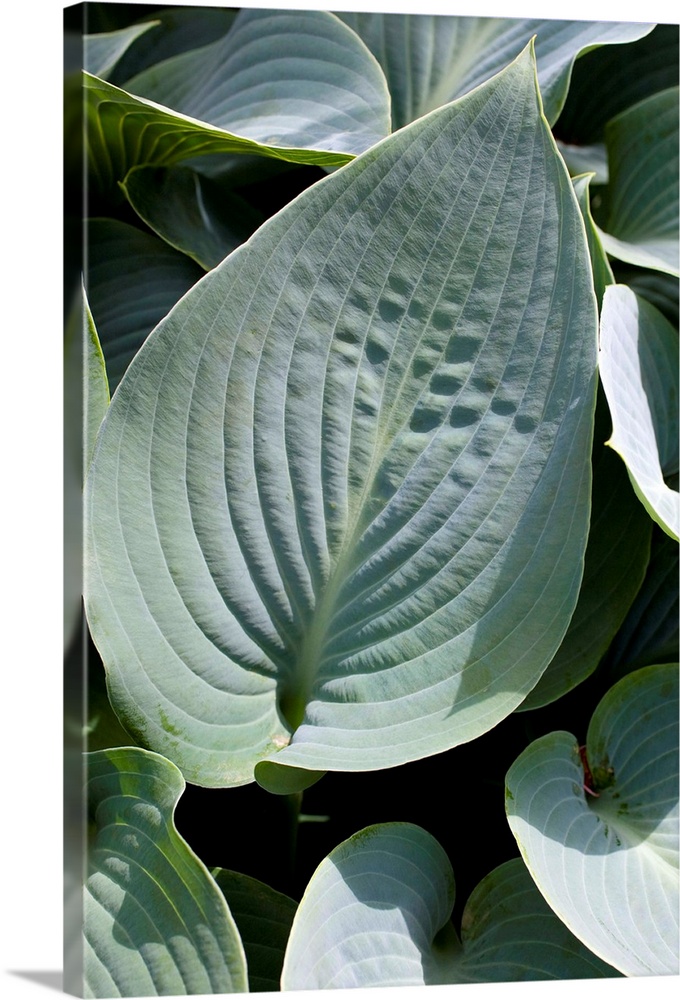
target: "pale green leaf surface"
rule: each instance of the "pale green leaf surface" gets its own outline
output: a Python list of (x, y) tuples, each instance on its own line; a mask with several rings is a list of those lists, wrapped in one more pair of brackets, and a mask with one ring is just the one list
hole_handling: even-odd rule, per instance
[(141, 167), (132, 170), (121, 185), (130, 203), (142, 220), (163, 239), (172, 246), (196, 260), (205, 270), (209, 270), (249, 237), (264, 220), (262, 215), (231, 190), (229, 183), (220, 183), (185, 167), (179, 166), (170, 168)]
[(669, 534), (677, 540), (680, 533), (680, 495), (666, 484), (663, 476), (675, 473), (678, 467), (678, 333), (657, 309), (622, 284), (606, 289), (603, 302), (600, 339), (600, 374), (612, 417), (613, 431), (609, 444), (624, 460), (636, 492), (653, 519)]
[(216, 869), (212, 874), (225, 897), (242, 939), (247, 961), (250, 992), (279, 991), (284, 956), (292, 924), (298, 904), (294, 900), (252, 877), (225, 869)]
[(376, 769), (427, 756), (479, 736), (512, 711), (536, 683), (566, 632), (580, 585), (589, 514), (590, 458), (596, 374), (596, 305), (582, 221), (569, 178), (540, 111), (529, 50), (502, 74), (467, 97), (401, 131), (302, 194), (192, 289), (150, 337), (126, 374), (107, 416), (88, 488), (88, 618), (102, 655), (115, 708), (140, 741), (168, 755), (197, 784), (215, 785), (251, 782), (257, 761), (311, 771)]
[(617, 974), (579, 943), (545, 903), (520, 859), (508, 862), (487, 875), (469, 897), (462, 919), (462, 943), (449, 920), (455, 893), (453, 871), (444, 851), (435, 839), (419, 827), (405, 823), (386, 823), (364, 829), (334, 849), (312, 876), (293, 922), (281, 979), (282, 990), (291, 990), (583, 978)]
[(626, 676), (607, 693), (593, 715), (587, 734), (587, 757), (598, 797), (589, 796), (584, 789), (584, 772), (576, 739), (566, 731), (549, 734), (531, 744), (512, 765), (506, 779), (506, 806), (509, 822), (531, 874), (554, 911), (589, 949), (626, 975), (678, 975), (678, 664), (647, 667)]
[(174, 807), (184, 788), (184, 780), (175, 766), (160, 756), (138, 748), (120, 748), (86, 754), (88, 810), (91, 824), (84, 912), (85, 956), (85, 997), (107, 997), (215, 994), (248, 991), (245, 958), (239, 935), (223, 896), (206, 868), (176, 831), (173, 819)]
[(89, 126), (87, 132), (92, 168), (103, 185), (122, 179), (134, 166), (168, 166), (187, 158), (210, 153), (254, 153), (298, 162), (339, 165), (371, 146), (389, 132), (389, 96), (382, 70), (360, 39), (332, 14), (320, 11), (267, 11), (243, 9), (229, 32), (211, 45), (187, 52), (149, 68), (128, 82), (124, 91), (86, 74), (85, 79)]
[(591, 523), (585, 559), (584, 576), (576, 608), (561, 646), (538, 683), (519, 707), (518, 711), (537, 708), (555, 701), (593, 673), (623, 621), (642, 584), (649, 559), (653, 523), (638, 500), (631, 485), (624, 464), (604, 443), (611, 426), (604, 394), (598, 394), (593, 455), (593, 486)]
[(115, 219), (93, 219), (88, 221), (88, 294), (106, 363), (111, 391), (115, 391), (128, 365), (152, 329), (204, 273), (197, 264), (153, 235)]
[(117, 63), (133, 42), (157, 24), (157, 22), (146, 22), (111, 32), (87, 35), (83, 36), (84, 62), (84, 68), (93, 75), (106, 79)]
[(661, 270), (676, 276), (680, 274), (679, 249), (679, 179), (678, 86), (653, 95), (617, 116), (608, 124), (605, 132), (610, 171), (607, 218), (602, 222), (600, 235), (606, 252), (616, 258), (641, 267)]
[(393, 127), (397, 128), (468, 92), (502, 69), (535, 37), (538, 75), (546, 116), (552, 124), (557, 119), (566, 98), (572, 66), (580, 53), (596, 45), (625, 43), (648, 34), (654, 28), (651, 24), (467, 17), (420, 14), (342, 13), (338, 15), (362, 37), (383, 67), (391, 91)]

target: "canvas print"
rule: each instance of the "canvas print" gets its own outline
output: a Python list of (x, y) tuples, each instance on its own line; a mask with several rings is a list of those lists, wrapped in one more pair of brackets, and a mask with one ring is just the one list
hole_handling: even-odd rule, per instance
[(67, 121), (65, 152), (66, 287), (66, 508), (76, 556), (66, 570), (66, 990), (79, 997), (109, 998), (678, 975), (678, 25), (508, 18), (392, 11), (86, 3), (65, 9)]

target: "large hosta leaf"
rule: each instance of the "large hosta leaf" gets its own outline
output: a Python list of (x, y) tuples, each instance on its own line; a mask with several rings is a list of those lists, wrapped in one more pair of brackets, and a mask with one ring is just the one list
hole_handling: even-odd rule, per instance
[(362, 830), (334, 849), (313, 874), (296, 914), (286, 952), (281, 981), (283, 990), (415, 985), (543, 979), (585, 978), (617, 974), (579, 943), (544, 902), (520, 858), (502, 865), (484, 878), (469, 897), (462, 919), (462, 933), (460, 941), (450, 921), (455, 892), (453, 872), (445, 852), (434, 838), (419, 827), (406, 823), (385, 823)]
[(602, 224), (601, 238), (606, 251), (614, 257), (641, 267), (657, 269), (678, 276), (680, 272), (679, 249), (679, 215), (678, 86), (653, 95), (617, 116), (606, 127), (606, 139), (609, 157), (609, 194), (607, 215)]
[(485, 733), (520, 703), (549, 663), (569, 623), (580, 584), (589, 512), (590, 456), (596, 373), (596, 305), (582, 221), (570, 181), (540, 110), (530, 50), (503, 73), (468, 96), (409, 126), (301, 195), (191, 290), (150, 337), (122, 381), (100, 435), (88, 491), (88, 614), (116, 710), (140, 740), (174, 759), (191, 781), (206, 785), (237, 784), (258, 777), (272, 788), (308, 783), (318, 771), (379, 769), (433, 754)]
[(196, 857), (174, 828), (173, 810), (185, 784), (175, 765), (155, 754), (134, 747), (97, 751), (86, 756), (90, 840), (84, 914), (85, 951), (84, 960), (85, 997), (107, 997), (212, 994), (248, 991), (245, 958), (239, 934), (220, 890), (201, 861)]
[(440, 16), (425, 14), (342, 13), (338, 15), (361, 36), (382, 65), (390, 87), (394, 128), (399, 127), (473, 89), (503, 68), (535, 35), (538, 74), (546, 115), (551, 123), (556, 120), (564, 103), (574, 61), (581, 52), (597, 45), (629, 42), (650, 33), (654, 25), (599, 22)]
[(624, 459), (636, 493), (652, 517), (676, 540), (680, 534), (680, 495), (666, 483), (664, 477), (678, 472), (678, 333), (658, 310), (625, 286), (617, 285), (607, 289), (604, 295), (601, 326), (600, 373), (612, 417), (613, 431), (609, 444)]
[(595, 711), (588, 729), (586, 752), (597, 798), (584, 791), (584, 771), (576, 739), (567, 732), (554, 732), (532, 743), (514, 763), (507, 775), (506, 802), (509, 822), (536, 883), (556, 913), (588, 948), (628, 976), (679, 974), (678, 941), (678, 664), (646, 667), (621, 679), (607, 694)]
[(85, 73), (90, 159), (95, 175), (103, 186), (122, 179), (134, 166), (168, 166), (187, 158), (208, 153), (254, 153), (302, 163), (343, 164), (389, 133), (389, 96), (383, 72), (359, 38), (332, 14), (320, 11), (275, 11), (241, 10), (228, 34), (211, 45), (184, 53), (149, 68), (120, 89)]

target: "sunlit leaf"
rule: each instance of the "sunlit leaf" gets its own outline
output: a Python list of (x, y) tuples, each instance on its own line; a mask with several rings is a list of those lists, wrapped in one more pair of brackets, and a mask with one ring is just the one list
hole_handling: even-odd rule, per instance
[(520, 859), (508, 862), (487, 875), (471, 894), (463, 914), (461, 939), (449, 921), (455, 893), (452, 866), (438, 842), (421, 828), (407, 823), (385, 823), (362, 830), (334, 849), (312, 875), (293, 922), (281, 980), (282, 990), (291, 990), (586, 978), (617, 974), (581, 945), (545, 903)]
[(679, 882), (678, 877), (678, 664), (648, 666), (623, 678), (608, 692), (592, 716), (585, 748), (591, 774), (585, 775), (576, 738), (567, 732), (554, 732), (532, 743), (511, 767), (506, 780), (506, 804), (508, 819), (530, 873), (554, 911), (588, 948), (627, 976), (679, 974), (678, 941)]
[(428, 756), (485, 733), (523, 701), (555, 653), (572, 615), (581, 579), (590, 503), (590, 455), (596, 376), (596, 305), (580, 212), (569, 179), (540, 111), (530, 51), (476, 92), (399, 132), (298, 197), (194, 287), (152, 334), (129, 368), (106, 417), (89, 486), (88, 617), (106, 667), (113, 706), (138, 739), (176, 761), (190, 781), (206, 785), (241, 784), (257, 778), (285, 792), (327, 770), (370, 770)]
[(678, 334), (660, 312), (625, 286), (615, 285), (606, 290), (603, 302), (600, 341), (600, 374), (612, 417), (613, 433), (609, 443), (625, 462), (636, 493), (652, 517), (677, 541), (680, 532), (680, 498), (678, 491), (669, 487), (663, 478), (678, 471)]
[(86, 756), (88, 805), (90, 826), (84, 917), (85, 948), (84, 957), (85, 997), (120, 997), (231, 993), (248, 991), (245, 958), (239, 935), (224, 898), (205, 866), (177, 833), (173, 820), (174, 807), (185, 786), (178, 768), (160, 756), (137, 748), (101, 750)]

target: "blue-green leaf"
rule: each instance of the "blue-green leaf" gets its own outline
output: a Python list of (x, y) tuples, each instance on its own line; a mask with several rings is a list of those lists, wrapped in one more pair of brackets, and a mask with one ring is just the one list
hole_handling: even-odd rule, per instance
[(585, 751), (590, 773), (585, 772), (575, 737), (566, 732), (554, 732), (532, 743), (511, 766), (506, 779), (506, 806), (509, 823), (533, 878), (554, 911), (589, 949), (628, 976), (677, 975), (680, 967), (678, 951), (679, 884), (678, 877), (678, 663), (645, 667), (624, 677), (607, 693), (593, 715), (588, 731)]
[(606, 289), (603, 302), (600, 342), (600, 374), (612, 417), (613, 433), (609, 443), (625, 462), (636, 493), (652, 517), (676, 541), (680, 533), (680, 495), (667, 484), (664, 478), (678, 472), (678, 334), (659, 311), (624, 285), (616, 285)]
[(590, 508), (590, 457), (596, 382), (596, 303), (583, 224), (570, 180), (542, 114), (529, 50), (477, 91), (403, 129), (298, 197), (193, 288), (151, 335), (126, 373), (106, 418), (88, 488), (88, 617), (106, 667), (113, 706), (139, 740), (174, 759), (192, 783), (228, 786), (261, 778), (270, 788), (313, 779), (320, 771), (386, 768), (444, 750), (486, 732), (517, 707), (542, 674), (565, 634), (580, 587)]
[(243, 945), (224, 898), (207, 869), (176, 831), (173, 820), (174, 807), (185, 786), (177, 767), (158, 755), (135, 747), (99, 751), (86, 755), (88, 805), (90, 828), (84, 914), (84, 980), (86, 997), (115, 997), (212, 994), (248, 991)]

